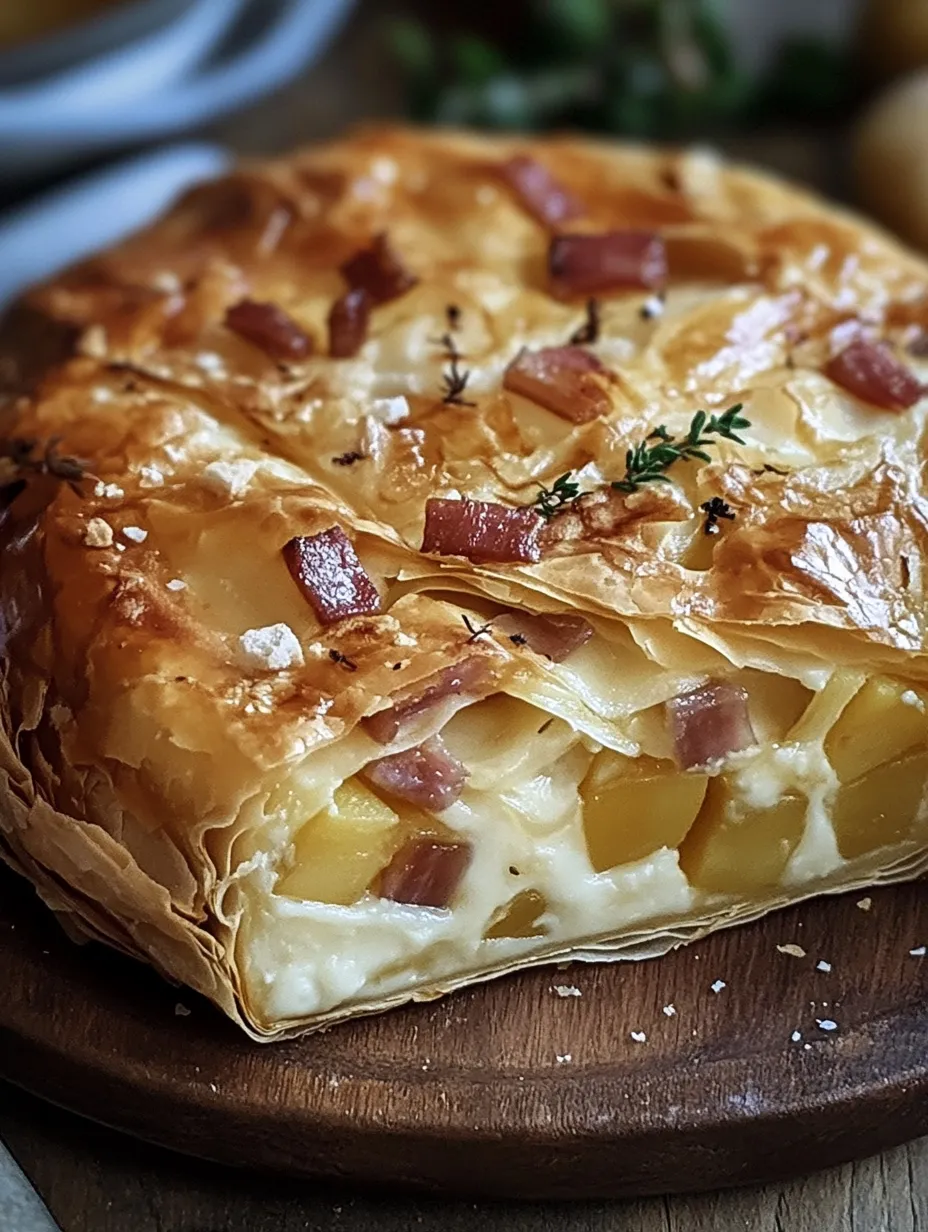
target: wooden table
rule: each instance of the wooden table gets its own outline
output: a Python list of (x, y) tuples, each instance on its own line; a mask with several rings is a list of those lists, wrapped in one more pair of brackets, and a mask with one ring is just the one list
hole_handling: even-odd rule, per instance
[[(411, 1229), (461, 1232), (688, 1232), (917, 1232), (928, 1227), (928, 1139), (841, 1169), (782, 1185), (710, 1195), (646, 1200), (622, 1204), (590, 1203), (569, 1207), (526, 1204), (479, 1205), (463, 1201), (444, 1202), (393, 1194), (360, 1194), (331, 1186), (302, 1184), (223, 1169), (145, 1146), (66, 1114), (10, 1088), (0, 1087), (0, 1133), (47, 1201), (64, 1232), (363, 1232), (404, 1232)], [(351, 23), (326, 61), (278, 96), (219, 126), (212, 135), (247, 153), (282, 150), (301, 142), (327, 136), (346, 124), (366, 117), (398, 114), (400, 93), (383, 51), (378, 6), (369, 6)], [(839, 183), (840, 149), (832, 139), (820, 141), (791, 133), (726, 143), (735, 155), (759, 159), (795, 177), (822, 185)]]

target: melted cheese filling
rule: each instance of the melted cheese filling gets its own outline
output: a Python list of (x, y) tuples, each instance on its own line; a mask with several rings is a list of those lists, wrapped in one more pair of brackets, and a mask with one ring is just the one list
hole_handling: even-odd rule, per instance
[[(628, 654), (635, 644), (598, 636), (565, 664), (548, 666), (546, 688), (526, 673), (501, 692), (434, 719), (449, 752), (466, 764), (469, 778), (459, 800), (433, 818), (396, 801), (376, 802), (358, 853), (338, 824), (322, 833), (317, 821), (369, 760), (384, 753), (359, 730), (309, 759), (265, 804), (265, 821), (238, 872), (247, 903), (238, 940), (250, 999), (268, 1020), (291, 1019), (455, 983), (531, 955), (539, 958), (621, 937), (633, 939), (667, 929), (679, 936), (720, 915), (747, 914), (802, 893), (845, 884), (856, 873), (882, 868), (912, 852), (928, 826), (928, 722), (923, 695), (901, 683), (838, 669), (815, 694), (796, 681), (748, 669), (734, 677), (748, 688), (759, 745), (731, 756), (713, 773), (678, 771), (672, 763), (660, 702), (679, 690), (662, 670), (663, 691), (629, 682), (644, 711), (627, 717), (605, 670), (610, 653)], [(471, 844), (474, 856), (447, 909), (412, 906), (377, 897), (375, 872), (388, 861), (402, 834), (423, 833)], [(292, 892), (301, 875), (322, 886), (344, 871), (343, 837), (361, 875), (353, 901), (324, 901)], [(387, 749), (394, 752), (424, 738), (422, 725)], [(587, 705), (555, 705), (569, 690)], [(887, 791), (887, 773), (900, 790)]]

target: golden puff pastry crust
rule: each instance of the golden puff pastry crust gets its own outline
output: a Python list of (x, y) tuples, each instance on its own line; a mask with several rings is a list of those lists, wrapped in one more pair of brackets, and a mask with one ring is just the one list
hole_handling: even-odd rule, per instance
[[(885, 234), (793, 187), (699, 151), (664, 151), (565, 138), (534, 140), (391, 128), (370, 130), (198, 187), (152, 228), (27, 294), (0, 330), (3, 426), (1, 614), (4, 632), (0, 778), (2, 854), (78, 932), (120, 947), (206, 994), (258, 1039), (276, 1038), (545, 960), (644, 956), (806, 895), (917, 875), (925, 868), (926, 525), (924, 457), (928, 267)], [(680, 698), (696, 697), (718, 730), (722, 687), (742, 729), (717, 755), (687, 760)], [(334, 618), (282, 549), (295, 540), (318, 554), (336, 532), (342, 554)], [(643, 483), (629, 482), (629, 451), (688, 439), (698, 410), (711, 442)], [(865, 817), (876, 783), (904, 782), (906, 816)], [(408, 753), (424, 757), (445, 794), (410, 796)], [(409, 894), (408, 850), (451, 857)], [(877, 759), (857, 753), (857, 727), (877, 722), (893, 734)], [(579, 270), (562, 237), (589, 237), (595, 271)], [(711, 427), (733, 405), (747, 426), (728, 436)], [(462, 500), (483, 528), (460, 548)], [(609, 234), (625, 271), (602, 283)], [(368, 597), (338, 609), (353, 576)], [(642, 817), (666, 813), (667, 829), (647, 833)]]

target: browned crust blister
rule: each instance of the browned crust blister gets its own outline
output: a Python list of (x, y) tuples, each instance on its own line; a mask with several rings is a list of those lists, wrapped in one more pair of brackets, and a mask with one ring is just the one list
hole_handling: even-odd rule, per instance
[[(276, 1030), (249, 1017), (236, 976), (237, 899), (227, 886), (253, 797), (303, 753), (337, 739), (392, 696), (471, 654), (484, 655), (498, 677), (514, 669), (516, 649), (485, 637), (474, 642), (437, 589), (484, 594), (539, 610), (573, 607), (597, 618), (670, 621), (698, 637), (708, 629), (760, 636), (786, 647), (925, 680), (923, 418), (847, 407), (821, 374), (834, 330), (851, 320), (897, 343), (928, 322), (925, 264), (876, 231), (786, 184), (700, 156), (566, 140), (514, 141), (388, 129), (371, 131), (273, 163), (249, 166), (192, 192), (153, 228), (30, 293), (9, 315), (0, 337), (5, 437), (83, 460), (86, 477), (71, 484), (38, 463), (23, 476), (8, 457), (3, 482), (27, 481), (4, 511), (0, 607), (5, 633), (0, 770), (0, 831), (6, 856), (77, 929), (121, 947), (202, 991), (261, 1038)], [(550, 233), (517, 199), (500, 166), (515, 152), (543, 161), (585, 209), (562, 229), (649, 228), (665, 236), (671, 284), (667, 310), (648, 315), (645, 292), (602, 298), (603, 344), (605, 414), (539, 434), (515, 414), (501, 376), (522, 345), (564, 344), (584, 322), (584, 304), (551, 295), (544, 267)], [(622, 477), (626, 450), (660, 422), (685, 426), (696, 408), (721, 409), (743, 400), (756, 432), (669, 486), (655, 484), (629, 496), (604, 485), (546, 526), (538, 564), (481, 565), (420, 555), (426, 499), (454, 494), (523, 505), (558, 474), (593, 467), (606, 479)], [(321, 630), (278, 557), (285, 541), (341, 525), (388, 599), (389, 610)], [(340, 267), (384, 232), (411, 277), (401, 295), (370, 307), (369, 342), (355, 358), (327, 358), (329, 312), (348, 287)], [(250, 628), (284, 621), (317, 650), (302, 665), (275, 675), (242, 666), (235, 649), (242, 620)], [(285, 361), (226, 326), (226, 313), (243, 299), (277, 305), (296, 324)], [(719, 538), (709, 569), (686, 568), (680, 545), (701, 531), (700, 503), (719, 495), (737, 515)], [(446, 400), (448, 306), (456, 310), (454, 345), (470, 377), (463, 400)], [(206, 600), (170, 585), (183, 570), (208, 569)], [(204, 473), (218, 461), (249, 477), (211, 483)], [(155, 753), (170, 742), (172, 771)], [(404, 396), (408, 407), (397, 417), (389, 401)], [(150, 727), (138, 725), (149, 698)]]

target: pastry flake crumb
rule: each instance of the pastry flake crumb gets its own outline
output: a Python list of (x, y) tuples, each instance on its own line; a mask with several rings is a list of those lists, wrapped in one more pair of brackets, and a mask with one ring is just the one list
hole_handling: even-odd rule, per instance
[(822, 1030), (828, 1032), (836, 1031), (838, 1025), (834, 1020), (828, 1019), (816, 1019), (817, 1026)]
[(127, 539), (135, 543), (143, 543), (148, 536), (148, 531), (138, 526), (131, 525), (122, 528), (120, 533)]
[(797, 958), (802, 958), (806, 957), (806, 952), (804, 948), (794, 943), (787, 943), (776, 947), (778, 952)]
[(204, 469), (201, 476), (202, 482), (212, 491), (222, 497), (232, 499), (239, 497), (248, 487), (259, 466), (258, 462), (247, 459), (240, 459), (233, 461), (218, 460), (208, 464)]
[(113, 545), (114, 539), (112, 527), (101, 517), (92, 517), (87, 523), (83, 538), (85, 545), (94, 548), (106, 548)]
[(856, 902), (856, 906), (863, 911), (870, 911), (872, 904), (872, 900), (869, 896), (861, 899)]
[(819, 960), (816, 965), (816, 970), (827, 973), (832, 972), (832, 964), (824, 960)]
[(630, 1033), (632, 1040), (639, 1043), (643, 1043), (647, 1041), (647, 1036), (645, 1032), (632, 1030)]
[(717, 994), (727, 986), (726, 982), (718, 978), (711, 986), (711, 991)]
[(79, 340), (78, 347), (80, 354), (90, 358), (103, 359), (107, 356), (108, 339), (106, 329), (101, 324), (92, 324), (84, 331)]
[(572, 1060), (572, 1053), (565, 1053), (563, 1054), (556, 1054), (556, 1059), (559, 1064), (570, 1063)]
[(248, 630), (239, 637), (241, 656), (247, 666), (257, 667), (267, 670), (284, 670), (294, 666), (302, 666), (304, 662), (303, 652), (299, 641), (289, 625), (281, 623)]
[(164, 475), (160, 468), (152, 464), (145, 464), (140, 467), (139, 472), (139, 484), (141, 488), (146, 489), (154, 488), (163, 486), (164, 482)]
[(98, 481), (95, 486), (94, 491), (94, 495), (108, 499), (121, 499), (125, 494), (124, 489), (117, 484), (113, 483), (106, 483), (102, 481)]
[(187, 585), (182, 579), (171, 579), (166, 584), (166, 588), (172, 591), (179, 591), (185, 589)]
[(561, 998), (578, 997), (583, 996), (581, 991), (577, 986), (562, 984), (552, 986), (553, 990), (557, 996)]

